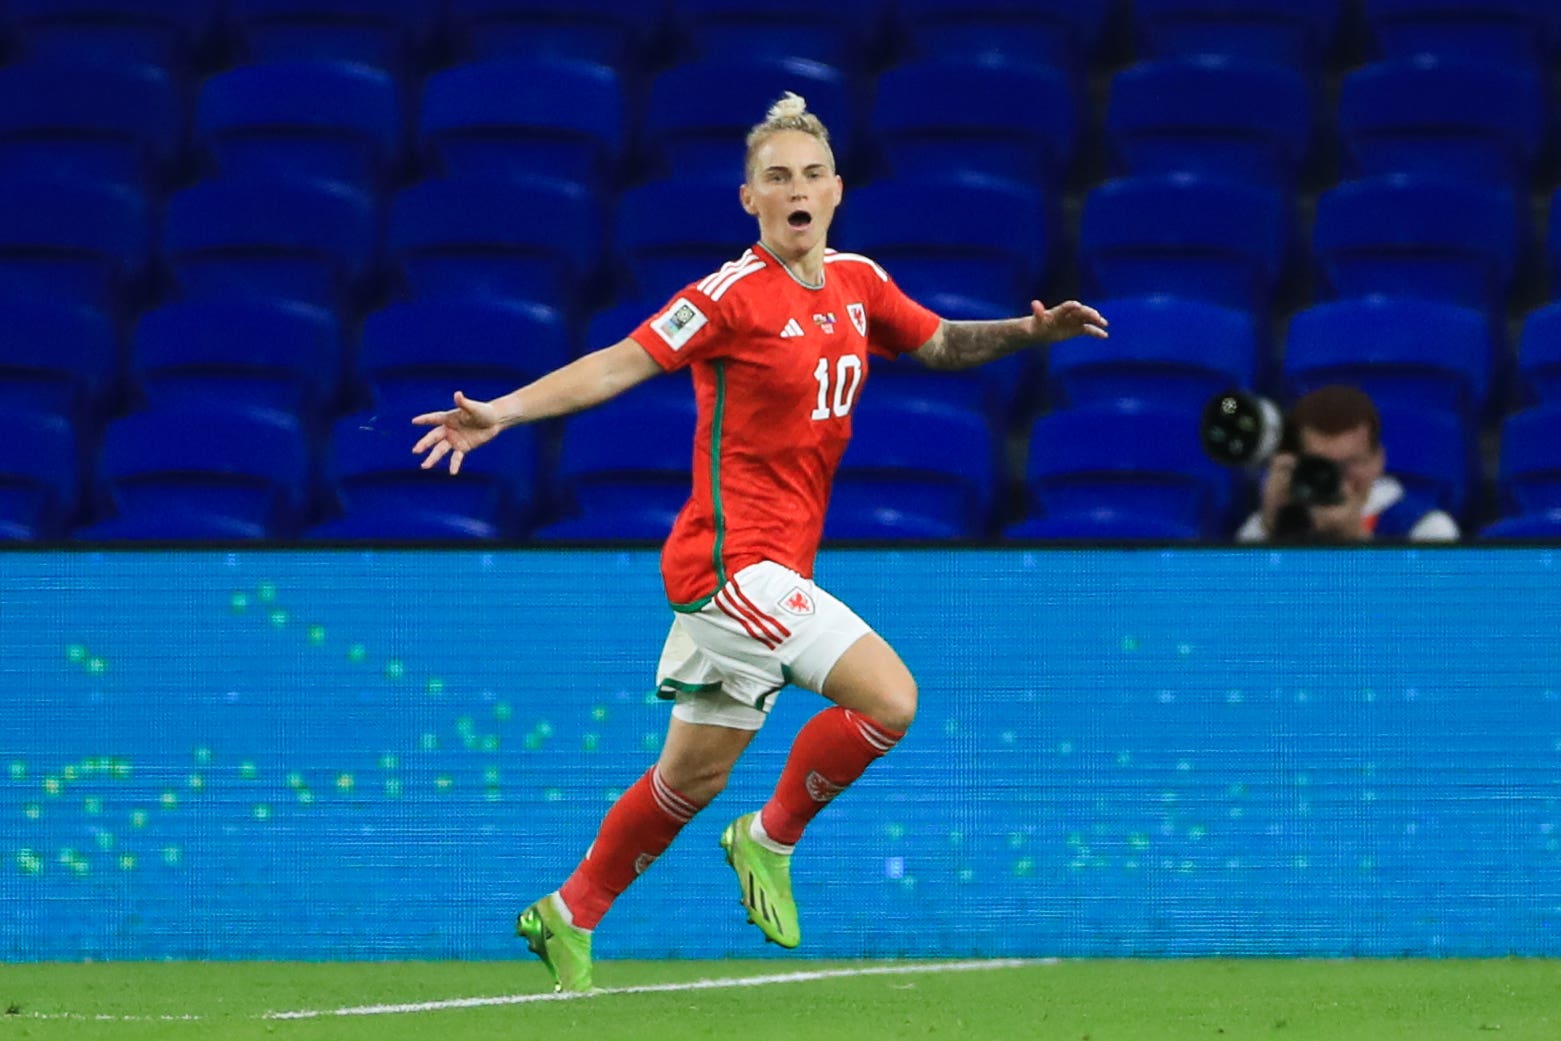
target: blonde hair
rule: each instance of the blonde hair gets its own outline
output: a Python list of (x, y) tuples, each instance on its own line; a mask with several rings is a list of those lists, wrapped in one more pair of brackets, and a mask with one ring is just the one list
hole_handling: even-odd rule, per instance
[(834, 155), (829, 143), (829, 132), (817, 116), (807, 111), (805, 99), (794, 92), (786, 91), (769, 109), (764, 120), (752, 127), (747, 136), (744, 166), (745, 176), (751, 177), (756, 153), (763, 141), (776, 132), (794, 130), (811, 135), (821, 143), (829, 157), (831, 168), (835, 166)]

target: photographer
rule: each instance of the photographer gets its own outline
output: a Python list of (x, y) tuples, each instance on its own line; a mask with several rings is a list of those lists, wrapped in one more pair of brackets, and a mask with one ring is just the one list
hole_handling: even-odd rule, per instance
[[(1379, 413), (1369, 396), (1355, 387), (1325, 386), (1300, 398), (1287, 415), (1287, 442), (1272, 458), (1263, 486), (1260, 512), (1254, 513), (1235, 535), (1239, 542), (1264, 542), (1294, 534), (1313, 542), (1357, 543), (1374, 540), (1455, 541), (1461, 536), (1456, 521), (1433, 502), (1405, 490), (1399, 481), (1386, 474)], [(1307, 455), (1331, 461), (1339, 471), (1339, 502), (1297, 506), (1291, 489), (1298, 463)], [(1298, 533), (1292, 519), (1297, 509), (1309, 515)]]

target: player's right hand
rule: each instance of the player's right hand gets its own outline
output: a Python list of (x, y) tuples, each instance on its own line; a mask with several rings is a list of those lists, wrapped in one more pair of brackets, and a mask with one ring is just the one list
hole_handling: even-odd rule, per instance
[(461, 391), (454, 393), (455, 409), (425, 413), (412, 418), (413, 425), (433, 427), (412, 448), (414, 454), (428, 453), (420, 465), (424, 471), (433, 467), (448, 453), (450, 457), (449, 473), (458, 474), (466, 453), (492, 440), (502, 429), (498, 412), (492, 404), (467, 398)]

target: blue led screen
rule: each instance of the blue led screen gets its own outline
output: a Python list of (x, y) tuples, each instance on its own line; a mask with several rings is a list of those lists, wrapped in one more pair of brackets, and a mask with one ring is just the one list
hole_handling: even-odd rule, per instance
[[(794, 865), (808, 956), (1561, 955), (1561, 584), (1551, 551), (1522, 548), (1358, 551), (1170, 549), (839, 550), (822, 554), (817, 576), (897, 646), (921, 682), (922, 711), (908, 738), (813, 824)], [(518, 958), (513, 914), (569, 873), (612, 798), (654, 760), (668, 709), (648, 693), (668, 618), (653, 551), (337, 550), (5, 552), (0, 561), (0, 958)], [(789, 688), (726, 791), (620, 901), (595, 938), (599, 957), (776, 956), (746, 924), (715, 839), (729, 818), (762, 804), (796, 729), (822, 700)]]

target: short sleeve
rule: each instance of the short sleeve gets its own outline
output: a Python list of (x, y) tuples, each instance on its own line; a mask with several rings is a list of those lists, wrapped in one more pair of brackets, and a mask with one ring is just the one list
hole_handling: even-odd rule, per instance
[(878, 291), (872, 305), (868, 338), (869, 351), (880, 356), (891, 358), (916, 350), (928, 342), (936, 332), (941, 320), (935, 313), (907, 296), (890, 277), (884, 275), (871, 280), (877, 284)]
[(724, 324), (719, 313), (719, 305), (691, 284), (676, 295), (663, 307), (630, 333), (630, 338), (637, 342), (666, 372), (679, 369), (708, 354), (722, 340), (720, 331)]

